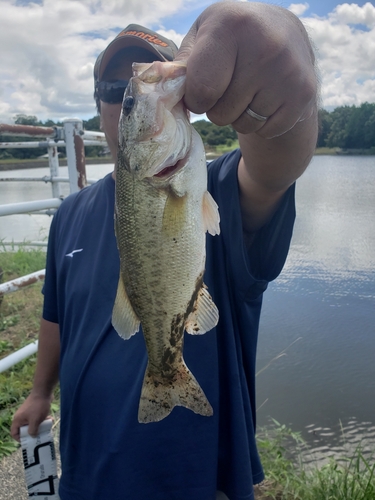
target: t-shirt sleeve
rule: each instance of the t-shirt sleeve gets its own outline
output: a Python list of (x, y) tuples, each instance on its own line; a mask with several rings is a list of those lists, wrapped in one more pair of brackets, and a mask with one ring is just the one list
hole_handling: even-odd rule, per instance
[(250, 285), (256, 295), (266, 289), (268, 283), (276, 278), (280, 273), (285, 263), (289, 249), (292, 236), (295, 217), (295, 184), (288, 189), (272, 219), (257, 232), (250, 247), (246, 247), (243, 234), (239, 195), (238, 175), (237, 174), (239, 161), (241, 157), (241, 150), (236, 150), (208, 164), (208, 188), (219, 206), (221, 235), (225, 251), (227, 266), (237, 289), (242, 289), (242, 293), (247, 294), (246, 288)]

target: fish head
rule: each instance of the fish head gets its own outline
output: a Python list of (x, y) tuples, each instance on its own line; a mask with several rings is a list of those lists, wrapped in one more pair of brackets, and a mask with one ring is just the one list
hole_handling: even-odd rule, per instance
[(164, 177), (171, 175), (180, 168), (190, 148), (191, 140), (191, 128), (187, 111), (182, 100), (185, 90), (186, 64), (178, 62), (163, 62), (158, 61), (151, 63), (133, 63), (133, 76), (130, 81), (124, 95), (119, 125), (119, 155), (125, 160), (121, 162), (121, 168), (125, 168), (136, 177), (141, 179), (145, 178)]

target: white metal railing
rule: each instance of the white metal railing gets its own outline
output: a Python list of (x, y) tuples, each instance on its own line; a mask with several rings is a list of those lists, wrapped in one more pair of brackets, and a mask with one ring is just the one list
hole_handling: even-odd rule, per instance
[[(20, 278), (15, 279), (5, 283), (0, 284), (0, 299), (6, 294), (17, 291), (34, 283), (44, 280), (45, 274), (45, 269), (29, 274)], [(34, 341), (20, 349), (0, 360), (0, 373), (10, 368), (19, 362), (37, 352), (38, 345), (38, 341)]]
[[(45, 141), (25, 142), (4, 142), (0, 143), (0, 149), (13, 148), (35, 148), (46, 147), (48, 152), (50, 175), (43, 178), (33, 180), (43, 180), (43, 182), (50, 182), (52, 186), (52, 197), (59, 199), (61, 204), (60, 182), (69, 182), (71, 193), (80, 189), (90, 183), (95, 182), (95, 179), (88, 180), (86, 176), (85, 159), (84, 146), (97, 145), (106, 146), (106, 141), (104, 133), (100, 132), (83, 130), (82, 125), (82, 121), (77, 119), (68, 119), (63, 122), (63, 127), (41, 127), (33, 126), (0, 124), (0, 134), (5, 135), (20, 135), (46, 137)], [(64, 178), (59, 175), (58, 147), (66, 147), (66, 152), (69, 178)], [(13, 181), (15, 178), (1, 178), (0, 182), (6, 182)], [(37, 205), (32, 207), (32, 211), (38, 210)], [(28, 181), (28, 177), (16, 180)], [(50, 208), (56, 208), (54, 203)], [(22, 211), (16, 213), (26, 213)], [(27, 209), (28, 214), (31, 210)]]
[[(84, 145), (107, 145), (104, 133), (91, 131), (84, 131), (82, 127), (82, 121), (77, 119), (68, 119), (63, 122), (63, 127), (41, 127), (33, 126), (0, 124), (0, 134), (7, 135), (46, 137), (45, 141), (25, 142), (6, 142), (0, 143), (0, 148), (29, 148), (46, 147), (48, 152), (50, 175), (40, 178), (25, 177), (21, 178), (0, 178), (1, 182), (18, 181), (34, 181), (50, 182), (52, 187), (52, 198), (50, 199), (0, 205), (0, 216), (28, 213), (39, 213), (44, 210), (49, 216), (61, 203), (60, 182), (69, 182), (70, 192), (75, 192), (89, 184), (96, 182), (96, 179), (87, 179), (86, 174)], [(44, 280), (45, 270), (41, 270), (0, 285), (0, 300), (5, 294), (17, 291), (38, 281)], [(34, 341), (21, 349), (0, 360), (0, 373), (6, 370), (37, 351), (38, 342)], [(65, 147), (67, 159), (69, 178), (64, 178), (59, 175), (58, 147)], [(46, 246), (45, 242), (30, 242), (26, 245)], [(0, 242), (4, 245), (16, 245), (16, 242)]]
[(36, 340), (11, 354), (4, 358), (0, 360), (0, 374), (24, 359), (36, 353), (38, 349), (38, 341)]

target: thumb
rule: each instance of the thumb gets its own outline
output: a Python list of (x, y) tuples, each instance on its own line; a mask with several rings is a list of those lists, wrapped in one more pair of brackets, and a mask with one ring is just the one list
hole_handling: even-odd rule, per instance
[(42, 421), (42, 420), (37, 419), (39, 420), (30, 420), (28, 428), (28, 434), (33, 437), (36, 437), (38, 433), (39, 426)]
[(30, 436), (35, 437), (38, 435), (39, 427), (40, 425), (46, 418), (53, 420), (53, 416), (47, 416), (47, 417), (43, 414), (40, 414), (34, 418), (30, 418), (29, 423), (28, 432)]
[(19, 442), (20, 440), (20, 428), (22, 427), (30, 424), (29, 420), (27, 416), (20, 416), (16, 415), (11, 425), (10, 432), (11, 436), (16, 440)]

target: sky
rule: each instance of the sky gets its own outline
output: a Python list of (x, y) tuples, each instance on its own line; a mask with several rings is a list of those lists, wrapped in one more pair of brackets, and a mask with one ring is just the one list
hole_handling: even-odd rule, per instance
[[(75, 117), (86, 119), (93, 117), (96, 113), (93, 97), (93, 68), (97, 56), (118, 33), (130, 23), (137, 23), (151, 28), (172, 39), (179, 45), (195, 19), (213, 0), (11, 0), (0, 0), (0, 123), (13, 123), (16, 114), (34, 115), (42, 121), (49, 119), (58, 120)], [(348, 105), (359, 105), (364, 102), (375, 102), (375, 2), (340, 3), (333, 0), (308, 0), (302, 3), (292, 3), (282, 0), (274, 0), (277, 4), (289, 9), (300, 18), (305, 25), (316, 48), (321, 82), (322, 106), (330, 111), (339, 106)]]

